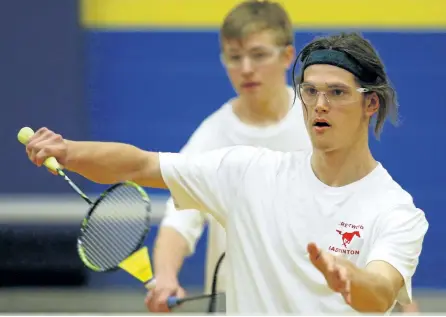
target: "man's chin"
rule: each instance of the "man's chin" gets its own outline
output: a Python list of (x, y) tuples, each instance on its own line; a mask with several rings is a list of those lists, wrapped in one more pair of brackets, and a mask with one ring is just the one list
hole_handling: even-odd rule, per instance
[(323, 140), (318, 137), (314, 137), (316, 138), (311, 138), (311, 139), (313, 150), (318, 151), (327, 152), (333, 150), (333, 144), (327, 140)]

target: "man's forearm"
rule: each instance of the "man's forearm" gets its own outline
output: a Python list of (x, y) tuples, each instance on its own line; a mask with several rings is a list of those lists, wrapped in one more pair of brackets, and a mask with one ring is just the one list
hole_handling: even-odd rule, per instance
[(367, 271), (368, 270), (358, 268), (352, 264), (349, 267), (349, 272), (351, 284), (351, 306), (356, 310), (360, 312), (364, 312), (374, 313), (387, 311), (391, 306), (396, 297), (391, 282), (380, 274)]
[(170, 227), (160, 227), (158, 237), (155, 244), (154, 253), (154, 268), (157, 278), (176, 278), (182, 266), (189, 249), (185, 238), (176, 230)]
[(105, 184), (110, 184), (126, 180), (132, 180), (137, 182), (144, 186), (157, 187), (165, 188), (159, 169), (159, 162), (157, 153), (146, 152), (131, 145), (111, 142), (80, 142), (67, 140), (68, 151), (68, 155), (65, 168), (75, 172), (95, 182)]

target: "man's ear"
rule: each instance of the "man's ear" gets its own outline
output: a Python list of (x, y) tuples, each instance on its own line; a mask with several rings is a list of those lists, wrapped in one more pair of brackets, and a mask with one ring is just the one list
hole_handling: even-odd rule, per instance
[(380, 103), (378, 95), (374, 92), (373, 92), (366, 97), (366, 108), (365, 110), (366, 114), (369, 118), (373, 116), (374, 114), (378, 112), (380, 105)]
[(294, 46), (290, 45), (289, 45), (285, 47), (284, 52), (284, 65), (287, 71), (288, 70), (289, 70), (291, 66), (294, 61), (296, 53)]

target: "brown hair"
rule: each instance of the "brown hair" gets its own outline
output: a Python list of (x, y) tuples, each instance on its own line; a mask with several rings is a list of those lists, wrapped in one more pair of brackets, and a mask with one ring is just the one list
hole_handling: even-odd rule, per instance
[(294, 35), (292, 23), (285, 9), (278, 3), (266, 0), (262, 1), (256, 0), (247, 0), (234, 7), (228, 14), (224, 20), (220, 30), (220, 43), (224, 40), (240, 40), (253, 33), (265, 30), (273, 30), (276, 34), (276, 44), (285, 46), (294, 44)]
[(375, 135), (378, 139), (386, 119), (389, 117), (394, 126), (398, 124), (398, 106), (396, 93), (390, 82), (385, 70), (383, 63), (370, 42), (363, 38), (360, 34), (354, 32), (352, 33), (343, 33), (325, 37), (317, 38), (305, 46), (297, 56), (293, 69), (293, 80), (295, 88), (304, 80), (302, 68), (296, 77), (294, 77), (294, 70), (298, 62), (304, 63), (308, 56), (313, 52), (318, 50), (329, 49), (336, 50), (344, 53), (355, 60), (369, 74), (373, 75), (371, 80), (365, 80), (356, 76), (356, 80), (360, 86), (369, 90), (366, 94), (376, 93), (379, 99), (380, 106), (376, 116), (374, 129)]

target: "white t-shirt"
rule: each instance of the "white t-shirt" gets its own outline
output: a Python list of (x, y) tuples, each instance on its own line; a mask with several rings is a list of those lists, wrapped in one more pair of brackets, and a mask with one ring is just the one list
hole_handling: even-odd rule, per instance
[(211, 214), (226, 228), (227, 238), (226, 254), (227, 274), (226, 279), (227, 313), (254, 314), (347, 314), (356, 312), (342, 300), (341, 295), (330, 290), (322, 274), (314, 268), (309, 260), (306, 247), (309, 242), (314, 242), (324, 250), (348, 259), (362, 269), (373, 260), (386, 261), (396, 268), (405, 279), (405, 285), (398, 294), (398, 302), (405, 304), (411, 301), (411, 279), (417, 266), (422, 244), (428, 225), (423, 212), (415, 207), (411, 196), (397, 184), (380, 163), (368, 176), (347, 186), (334, 188), (321, 183), (314, 174), (310, 163), (311, 151), (300, 151), (286, 153), (246, 146), (236, 146), (199, 154), (184, 154), (160, 153), (160, 165), (163, 178), (180, 208), (201, 210)]
[[(180, 152), (189, 154), (198, 153), (235, 145), (248, 145), (264, 147), (281, 151), (291, 151), (307, 149), (311, 149), (311, 142), (308, 135), (303, 118), (302, 107), (297, 97), (296, 102), (287, 114), (279, 123), (265, 127), (258, 127), (246, 124), (240, 121), (233, 111), (232, 105), (228, 102), (204, 120)], [(210, 293), (215, 267), (218, 259), (226, 248), (226, 236), (224, 228), (213, 218), (196, 210), (176, 211), (171, 198), (166, 203), (166, 212), (161, 225), (172, 227), (184, 236), (188, 243), (190, 250), (190, 254), (194, 254), (196, 243), (202, 234), (205, 223), (208, 222), (208, 243), (206, 267), (205, 291)], [(223, 261), (218, 272), (218, 291), (225, 291), (225, 261)], [(294, 101), (294, 90), (289, 86), (290, 101)]]

